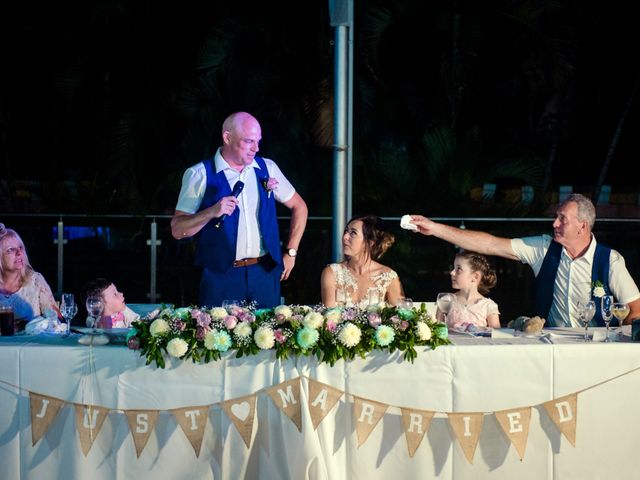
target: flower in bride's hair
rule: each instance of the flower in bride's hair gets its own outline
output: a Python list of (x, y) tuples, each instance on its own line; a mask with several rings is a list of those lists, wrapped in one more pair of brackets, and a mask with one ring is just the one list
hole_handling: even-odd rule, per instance
[(376, 329), (375, 338), (378, 345), (383, 346), (387, 346), (393, 341), (395, 337), (395, 333), (392, 327), (385, 325), (381, 325)]
[(155, 319), (151, 324), (149, 328), (149, 333), (150, 331), (151, 336), (155, 337), (164, 335), (168, 333), (170, 329), (170, 327), (167, 321), (163, 319)]
[(422, 341), (426, 341), (430, 339), (432, 334), (430, 328), (425, 322), (419, 321), (416, 324), (416, 332), (418, 339)]
[(338, 339), (344, 346), (349, 347), (353, 347), (357, 345), (360, 341), (361, 337), (361, 331), (359, 327), (350, 322), (346, 322), (342, 327), (338, 335)]
[(173, 338), (168, 342), (167, 347), (167, 351), (172, 357), (179, 358), (183, 357), (187, 353), (188, 349), (188, 345), (186, 341), (181, 338)]
[(275, 338), (274, 331), (270, 327), (264, 326), (260, 326), (254, 334), (254, 340), (256, 344), (259, 348), (264, 350), (273, 348), (275, 342)]

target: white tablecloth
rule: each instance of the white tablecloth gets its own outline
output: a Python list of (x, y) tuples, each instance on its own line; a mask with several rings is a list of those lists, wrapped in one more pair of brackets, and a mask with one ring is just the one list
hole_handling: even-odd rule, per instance
[[(0, 479), (82, 478), (103, 479), (233, 479), (246, 478), (311, 479), (436, 478), (475, 479), (568, 479), (633, 478), (637, 471), (635, 451), (640, 433), (640, 411), (634, 403), (640, 396), (640, 372), (635, 372), (581, 393), (578, 398), (578, 419), (575, 449), (560, 433), (541, 406), (533, 409), (525, 460), (521, 461), (492, 415), (486, 415), (473, 465), (469, 463), (455, 440), (445, 414), (437, 414), (413, 459), (409, 456), (397, 406), (444, 412), (488, 412), (542, 403), (586, 388), (640, 366), (640, 343), (549, 343), (533, 339), (494, 340), (455, 336), (456, 345), (421, 351), (413, 364), (402, 361), (399, 356), (382, 353), (329, 367), (309, 358), (279, 361), (269, 352), (250, 358), (234, 359), (230, 354), (222, 361), (205, 365), (175, 362), (163, 370), (145, 366), (137, 352), (111, 345), (91, 348), (58, 339), (0, 339), (0, 465)], [(302, 434), (263, 392), (258, 394), (255, 431), (249, 449), (217, 403), (250, 394), (298, 376), (305, 376), (330, 385), (347, 393), (314, 432), (307, 408), (303, 408)], [(97, 404), (113, 409), (86, 458), (82, 454), (71, 407), (64, 407), (41, 441), (32, 447), (28, 391), (79, 403)], [(168, 409), (212, 404), (199, 459)], [(364, 445), (358, 448), (352, 417), (352, 395), (392, 405)], [(138, 459), (125, 417), (118, 409), (163, 409), (145, 450)], [(305, 402), (307, 381), (302, 382)]]

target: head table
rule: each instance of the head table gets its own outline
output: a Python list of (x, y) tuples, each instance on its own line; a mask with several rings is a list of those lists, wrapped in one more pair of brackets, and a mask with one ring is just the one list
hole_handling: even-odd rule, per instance
[[(365, 479), (380, 478), (507, 479), (632, 478), (637, 472), (637, 446), (640, 435), (640, 410), (634, 406), (640, 391), (640, 344), (626, 341), (608, 343), (579, 341), (580, 332), (560, 329), (540, 338), (483, 338), (451, 334), (453, 344), (432, 350), (421, 348), (414, 363), (403, 361), (400, 355), (382, 352), (330, 366), (308, 357), (277, 360), (272, 351), (238, 359), (232, 353), (217, 362), (202, 365), (173, 359), (164, 370), (147, 365), (137, 352), (118, 345), (90, 347), (77, 344), (77, 337), (62, 338), (51, 335), (0, 337), (0, 479), (84, 478), (99, 479)], [(532, 406), (529, 430), (522, 461), (500, 426), (493, 412)], [(483, 421), (472, 462), (467, 458), (450, 424), (449, 412), (484, 412)], [(544, 410), (542, 404), (577, 392), (575, 447), (563, 435)], [(77, 432), (74, 405), (97, 405), (107, 409), (106, 419), (85, 456)], [(265, 392), (273, 386), (300, 377), (301, 431)], [(435, 412), (431, 424), (413, 456), (409, 454), (403, 428), (401, 408)], [(64, 402), (42, 437), (33, 446), (30, 396), (34, 394)], [(315, 431), (307, 404), (311, 382), (326, 384), (342, 394)], [(255, 399), (255, 419), (246, 443), (220, 402), (244, 398)], [(174, 409), (205, 406), (206, 419), (198, 453), (176, 420)], [(138, 457), (125, 412), (133, 410), (159, 411), (155, 425)], [(359, 398), (387, 409), (364, 442), (358, 440), (354, 404)]]

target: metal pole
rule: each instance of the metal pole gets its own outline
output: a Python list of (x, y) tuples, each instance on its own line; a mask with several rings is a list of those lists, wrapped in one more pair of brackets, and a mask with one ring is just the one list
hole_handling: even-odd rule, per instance
[(57, 289), (56, 296), (60, 297), (64, 289), (63, 281), (64, 259), (64, 244), (67, 242), (64, 238), (64, 223), (61, 217), (57, 224), (57, 238), (54, 242), (57, 246)]
[(157, 290), (157, 246), (161, 245), (161, 241), (157, 239), (157, 223), (155, 218), (153, 218), (150, 225), (150, 239), (146, 242), (150, 247), (150, 290), (147, 295), (151, 303), (156, 303), (159, 297)]

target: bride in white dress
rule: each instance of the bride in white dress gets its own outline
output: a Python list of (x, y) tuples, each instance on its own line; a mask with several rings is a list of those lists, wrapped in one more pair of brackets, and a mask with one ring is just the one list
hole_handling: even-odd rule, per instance
[(396, 305), (403, 296), (402, 285), (396, 272), (376, 261), (381, 257), (394, 242), (394, 236), (382, 229), (382, 222), (379, 217), (371, 215), (351, 219), (343, 232), (342, 242), (345, 259), (342, 263), (331, 264), (324, 268), (321, 277), (321, 291), (322, 303), (328, 307), (342, 306), (366, 308), (369, 304), (377, 304), (385, 302), (391, 305)]

